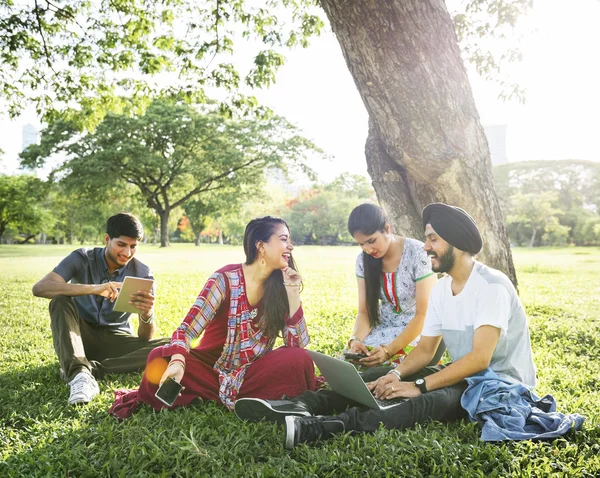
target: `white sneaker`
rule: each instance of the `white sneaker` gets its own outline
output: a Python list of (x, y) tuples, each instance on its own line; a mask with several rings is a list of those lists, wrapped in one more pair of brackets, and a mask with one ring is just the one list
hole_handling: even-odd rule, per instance
[(70, 405), (90, 402), (93, 398), (99, 394), (99, 387), (94, 377), (86, 371), (78, 373), (69, 384), (70, 390), (70, 395), (68, 401)]

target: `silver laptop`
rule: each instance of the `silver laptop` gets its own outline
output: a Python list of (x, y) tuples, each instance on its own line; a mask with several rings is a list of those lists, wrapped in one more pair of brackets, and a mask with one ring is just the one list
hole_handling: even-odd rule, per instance
[(407, 400), (406, 398), (396, 398), (389, 400), (384, 400), (376, 399), (366, 385), (357, 370), (352, 364), (324, 354), (310, 350), (307, 351), (327, 381), (332, 390), (347, 398), (351, 399), (370, 408), (384, 410), (399, 405)]

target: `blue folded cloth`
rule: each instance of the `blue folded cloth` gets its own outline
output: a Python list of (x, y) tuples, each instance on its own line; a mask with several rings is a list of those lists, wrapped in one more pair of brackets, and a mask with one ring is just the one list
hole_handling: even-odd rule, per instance
[(580, 430), (585, 418), (578, 414), (563, 414), (556, 411), (556, 402), (550, 394), (540, 398), (521, 384), (501, 378), (489, 368), (466, 379), (468, 386), (461, 398), (461, 406), (467, 411), (472, 422), (477, 422), (482, 427), (481, 440), (488, 441), (519, 440), (534, 439), (549, 439), (561, 436), (572, 430)]

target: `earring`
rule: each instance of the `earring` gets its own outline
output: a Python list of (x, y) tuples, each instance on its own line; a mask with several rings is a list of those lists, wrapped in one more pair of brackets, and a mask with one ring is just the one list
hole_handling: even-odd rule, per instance
[(263, 249), (260, 251), (261, 257), (259, 261), (259, 265), (261, 268), (265, 268), (266, 266), (266, 261), (264, 257), (265, 253), (264, 249)]

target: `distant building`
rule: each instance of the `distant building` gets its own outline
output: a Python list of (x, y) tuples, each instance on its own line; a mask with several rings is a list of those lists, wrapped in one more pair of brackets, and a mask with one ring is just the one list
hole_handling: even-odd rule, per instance
[(37, 129), (34, 125), (30, 124), (25, 124), (22, 129), (22, 151), (26, 150), (30, 145), (38, 143), (39, 133)]
[(492, 165), (498, 165), (507, 163), (508, 159), (506, 155), (506, 147), (507, 125), (489, 125), (484, 127), (485, 134), (487, 138), (491, 156)]

